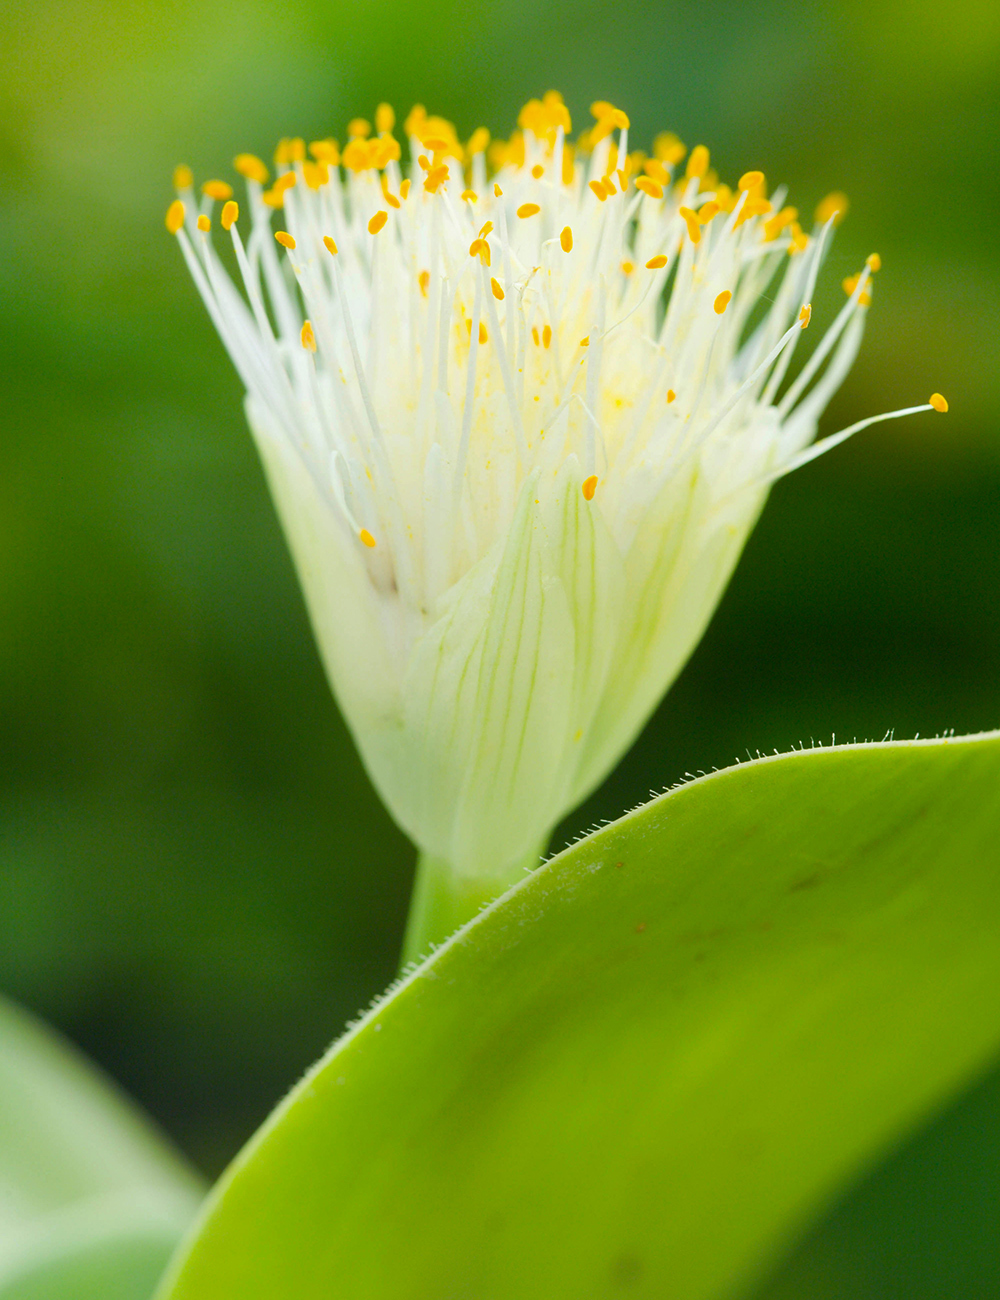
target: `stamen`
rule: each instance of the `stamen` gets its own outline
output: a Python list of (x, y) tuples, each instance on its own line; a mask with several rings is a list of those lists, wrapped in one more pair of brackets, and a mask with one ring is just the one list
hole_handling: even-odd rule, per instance
[(635, 184), (637, 188), (650, 197), (658, 200), (663, 198), (663, 186), (646, 176), (641, 176), (636, 179)]
[(228, 232), (238, 219), (239, 213), (238, 204), (232, 200), (228, 200), (224, 205), (221, 216), (221, 224), (224, 230)]
[(829, 194), (820, 202), (815, 211), (815, 220), (817, 224), (824, 225), (832, 218), (835, 225), (839, 225), (848, 211), (849, 201), (845, 193), (838, 191), (834, 191)]
[(209, 180), (202, 185), (202, 193), (213, 200), (224, 201), (230, 199), (233, 193), (232, 187), (226, 182), (219, 180)]
[(664, 254), (658, 254), (648, 260), (645, 264), (647, 269), (656, 270), (661, 269), (667, 265), (668, 257)]
[(362, 527), (359, 533), (359, 538), (365, 547), (373, 550), (376, 546), (376, 540), (369, 530)]
[(279, 229), (274, 235), (275, 240), (283, 247), (290, 251), (295, 250), (296, 246), (296, 240), (288, 233)]
[(174, 188), (179, 191), (190, 189), (193, 185), (194, 181), (193, 172), (189, 166), (182, 164), (174, 168), (172, 179)]
[(529, 202), (520, 205), (516, 210), (516, 214), (520, 219), (525, 219), (535, 215), (540, 212), (540, 204)]
[(495, 277), (491, 277), (490, 283), (493, 296), (500, 301), (504, 300), (505, 294), (503, 289)]
[(180, 231), (183, 226), (185, 217), (185, 205), (181, 200), (175, 199), (168, 208), (165, 220), (166, 228), (170, 234), (175, 235)]
[(717, 295), (714, 301), (713, 307), (716, 314), (721, 315), (725, 312), (732, 298), (732, 294), (730, 290), (725, 290)]
[(316, 353), (316, 340), (314, 331), (310, 321), (306, 320), (303, 324), (300, 335), (302, 347), (312, 353)]
[(928, 400), (929, 405), (937, 412), (942, 413), (946, 413), (949, 409), (949, 404), (942, 394), (934, 392)]
[(567, 225), (562, 230), (560, 234), (560, 245), (563, 251), (567, 253), (571, 252), (573, 247), (573, 233), (571, 227)]
[(210, 231), (211, 227), (211, 220), (206, 214), (200, 214), (197, 219), (197, 227), (199, 231), (206, 233)]
[(584, 497), (587, 501), (591, 501), (594, 497), (599, 480), (597, 474), (591, 474), (583, 481), (581, 490)]
[(388, 219), (388, 212), (385, 210), (378, 210), (370, 219), (367, 224), (368, 231), (371, 235), (375, 235), (384, 228)]
[(326, 234), (323, 238), (323, 243), (324, 245), (331, 255), (336, 256), (338, 253), (338, 246), (332, 237)]

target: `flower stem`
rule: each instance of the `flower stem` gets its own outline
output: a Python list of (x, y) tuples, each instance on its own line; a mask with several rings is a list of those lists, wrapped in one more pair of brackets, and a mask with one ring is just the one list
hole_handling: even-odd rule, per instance
[(500, 874), (492, 873), (487, 877), (473, 877), (457, 874), (446, 861), (420, 853), (418, 857), (416, 876), (400, 962), (402, 968), (428, 954), (432, 944), (439, 944), (461, 926), (476, 915), (480, 909), (523, 878), (525, 873), (538, 865), (545, 847), (544, 843)]

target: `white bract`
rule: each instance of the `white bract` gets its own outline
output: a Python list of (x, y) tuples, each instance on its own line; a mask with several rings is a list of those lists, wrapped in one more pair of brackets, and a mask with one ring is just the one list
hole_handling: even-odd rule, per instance
[[(373, 780), (394, 815), (424, 853), (447, 862), (458, 876), (501, 878), (545, 842), (555, 823), (602, 779), (637, 734), (699, 640), (774, 480), (871, 420), (815, 444), (817, 420), (850, 367), (861, 341), (875, 256), (848, 286), (848, 302), (792, 382), (787, 381), (841, 197), (832, 195), (811, 238), (754, 171), (733, 192), (712, 178), (703, 146), (687, 153), (674, 138), (660, 137), (652, 159), (628, 153), (626, 116), (606, 103), (593, 106), (597, 124), (575, 150), (567, 143), (568, 113), (557, 95), (525, 108), (517, 136), (487, 153), (484, 130), (462, 148), (448, 123), (415, 110), (406, 123), (411, 162), (403, 167), (388, 106), (380, 106), (375, 137), (358, 121), (342, 154), (333, 141), (281, 143), (273, 187), (260, 160), (241, 154), (235, 164), (247, 179), (250, 233), (241, 239), (229, 185), (209, 181), (199, 205), (183, 167), (168, 222), (247, 391), (247, 413), (292, 550), (328, 675)], [(211, 206), (221, 199), (238, 280), (236, 288), (211, 240)]]

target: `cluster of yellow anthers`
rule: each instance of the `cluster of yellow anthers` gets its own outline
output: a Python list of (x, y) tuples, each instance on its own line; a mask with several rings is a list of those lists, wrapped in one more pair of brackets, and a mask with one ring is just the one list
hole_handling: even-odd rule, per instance
[[(814, 443), (818, 419), (852, 363), (861, 341), (877, 255), (844, 285), (849, 298), (803, 366), (788, 380), (833, 227), (847, 209), (843, 194), (820, 203), (811, 234), (757, 169), (727, 187), (710, 168), (709, 151), (661, 134), (648, 156), (628, 149), (629, 118), (608, 102), (592, 105), (594, 124), (571, 144), (567, 105), (552, 92), (524, 106), (512, 139), (492, 142), (483, 128), (462, 144), (451, 124), (417, 106), (405, 120), (406, 164), (389, 105), (348, 125), (347, 142), (283, 139), (274, 158), (275, 177), (257, 156), (238, 155), (234, 167), (246, 180), (250, 233), (243, 237), (230, 184), (212, 179), (196, 196), (189, 168), (178, 168), (167, 221), (247, 390), (248, 414), (297, 558), (328, 667), (372, 773), (398, 818), (425, 849), (464, 861), (459, 792), (473, 780), (474, 761), (430, 721), (437, 687), (419, 688), (421, 655), (455, 632), (458, 607), (497, 611), (499, 595), (472, 597), (479, 582), (501, 583), (504, 563), (530, 564), (529, 525), (550, 538), (538, 559), (549, 596), (559, 586), (571, 610), (560, 661), (577, 663), (567, 688), (546, 679), (546, 705), (567, 715), (556, 725), (535, 700), (517, 734), (519, 783), (556, 815), (594, 784), (635, 733), (699, 636), (773, 480), (886, 414)], [(218, 202), (243, 291), (235, 287), (211, 238), (213, 205)], [(572, 556), (601, 552), (601, 564), (577, 581), (554, 538), (572, 534)], [(487, 852), (511, 858), (510, 816), (504, 811)], [(420, 790), (419, 767), (438, 772), (434, 788)], [(537, 839), (540, 820), (525, 813), (521, 830)], [(452, 758), (459, 768), (451, 785), (439, 777)], [(525, 776), (528, 746), (542, 771)], [(490, 827), (477, 794), (475, 825)], [(572, 756), (550, 754), (550, 733)], [(947, 408), (936, 393), (920, 410)]]

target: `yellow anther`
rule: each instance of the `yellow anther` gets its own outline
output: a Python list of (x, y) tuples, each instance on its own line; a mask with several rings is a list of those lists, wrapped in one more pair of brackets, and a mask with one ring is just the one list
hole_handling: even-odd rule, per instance
[(873, 252), (866, 260), (866, 264), (873, 273), (878, 272), (881, 268), (882, 264), (882, 260), (879, 254)]
[(950, 405), (942, 394), (935, 392), (928, 399), (929, 405), (936, 411), (940, 413), (944, 413), (948, 411)]
[(399, 193), (400, 198), (405, 201), (407, 199), (411, 185), (411, 180), (407, 178), (400, 182)]
[(696, 244), (700, 243), (702, 237), (697, 215), (692, 209), (683, 206), (679, 208), (679, 214), (684, 220), (686, 224), (688, 234), (692, 244)]
[(490, 138), (490, 133), (485, 127), (479, 127), (474, 131), (467, 144), (466, 151), (469, 156), (484, 152), (489, 144)]
[(427, 117), (426, 108), (420, 103), (414, 105), (404, 122), (403, 127), (405, 134), (409, 137), (418, 135)]
[(424, 298), (427, 298), (430, 279), (430, 274), (429, 270), (425, 269), (420, 271), (418, 278), (418, 282), (421, 293)]
[(569, 253), (573, 247), (573, 235), (571, 227), (567, 225), (562, 230), (560, 234), (560, 246), (564, 252)]
[(532, 217), (540, 212), (540, 205), (536, 203), (525, 203), (520, 205), (516, 210), (516, 214), (518, 218), (524, 219)]
[(807, 328), (810, 322), (812, 309), (810, 304), (804, 304), (801, 308), (798, 317), (803, 330)]
[(381, 134), (385, 134), (392, 131), (396, 120), (394, 111), (389, 104), (383, 102), (378, 105), (375, 112), (375, 120), (376, 130)]
[(504, 300), (505, 294), (503, 288), (495, 277), (491, 277), (490, 283), (492, 292), (495, 298), (500, 301)]
[(394, 209), (398, 209), (402, 206), (400, 200), (389, 192), (386, 184), (383, 184), (383, 197), (390, 207)]
[(842, 287), (846, 295), (850, 297), (854, 292), (857, 287), (861, 275), (857, 274), (844, 278), (842, 282)]
[(375, 548), (376, 544), (376, 540), (369, 530), (362, 528), (359, 533), (359, 538), (363, 545), (371, 549)]
[(445, 164), (435, 164), (429, 168), (427, 175), (423, 183), (424, 189), (430, 193), (436, 193), (442, 183), (448, 179), (449, 173), (449, 167)]
[(685, 146), (676, 135), (670, 132), (664, 132), (656, 136), (653, 143), (654, 158), (660, 162), (669, 166), (674, 166), (682, 160), (688, 151)]
[(621, 270), (626, 276), (631, 274), (635, 270), (634, 265), (631, 261), (625, 260), (621, 264)]
[(732, 298), (732, 291), (725, 290), (718, 294), (715, 299), (713, 305), (715, 313), (720, 315), (724, 313)]
[(628, 182), (628, 173), (623, 169), (620, 168), (616, 170), (616, 174), (620, 188), (623, 193), (626, 191)]
[(245, 178), (263, 185), (267, 183), (269, 178), (269, 172), (262, 160), (256, 156), (248, 153), (241, 153), (235, 157), (233, 164), (236, 171)]
[(349, 139), (367, 139), (371, 133), (371, 125), (366, 119), (360, 118), (354, 118), (348, 123), (347, 132)]
[(746, 220), (755, 216), (765, 215), (772, 210), (772, 204), (766, 199), (751, 198), (746, 201), (743, 206), (740, 213), (740, 221)]
[(200, 214), (197, 219), (197, 227), (199, 231), (206, 233), (210, 231), (211, 227), (211, 220), (206, 214)]
[(590, 339), (589, 335), (580, 340), (579, 346), (584, 348), (588, 347), (590, 343)]
[(310, 321), (307, 319), (303, 324), (300, 335), (301, 342), (303, 349), (307, 350), (313, 353), (316, 353), (316, 341), (314, 331)]
[(657, 199), (662, 199), (663, 195), (663, 190), (662, 185), (654, 181), (647, 176), (641, 176), (636, 179), (635, 186), (638, 189), (652, 198)]
[(331, 255), (336, 256), (339, 250), (337, 244), (331, 236), (327, 235), (323, 237), (323, 244)]
[(280, 245), (288, 250), (294, 250), (296, 247), (296, 242), (293, 236), (286, 232), (280, 230), (275, 233), (274, 237)]
[(676, 398), (676, 394), (674, 390), (668, 388), (666, 399), (667, 404), (671, 404)]
[(661, 187), (670, 183), (670, 174), (662, 163), (654, 158), (646, 158), (642, 165), (646, 178)]
[(709, 201), (703, 205), (698, 211), (698, 218), (701, 225), (708, 224), (721, 210), (720, 204), (714, 201)]
[(667, 265), (668, 257), (662, 253), (649, 259), (645, 265), (647, 269), (656, 270), (661, 269)]
[(324, 163), (314, 163), (307, 161), (302, 163), (303, 177), (307, 186), (315, 191), (319, 190), (321, 186), (328, 183), (330, 174), (328, 165)]
[(592, 180), (588, 183), (590, 189), (601, 202), (605, 202), (608, 196), (602, 182), (598, 180)]
[(185, 215), (185, 206), (181, 200), (175, 199), (168, 208), (165, 220), (166, 227), (169, 233), (173, 235), (177, 234), (183, 226)]
[(502, 189), (498, 183), (494, 183), (493, 189), (494, 195), (497, 198), (502, 197), (503, 193)]
[(274, 209), (279, 210), (283, 208), (284, 202), (284, 198), (282, 192), (271, 189), (262, 191), (261, 196), (263, 202), (268, 206)]
[(788, 226), (792, 224), (798, 216), (798, 209), (786, 206), (764, 225), (764, 235), (767, 240), (773, 240)]
[(478, 340), (480, 345), (487, 343), (488, 336), (487, 329), (483, 322), (480, 322), (478, 332)]
[(546, 350), (550, 347), (552, 339), (552, 330), (550, 325), (546, 324), (543, 328), (542, 333), (542, 345)]
[(379, 210), (372, 216), (368, 222), (368, 230), (371, 235), (375, 235), (383, 229), (388, 219), (388, 213), (384, 210)]
[(829, 194), (820, 202), (815, 211), (815, 219), (818, 224), (824, 225), (833, 217), (835, 225), (839, 225), (848, 211), (849, 201), (847, 197), (843, 192), (836, 191)]
[(709, 151), (705, 145), (697, 145), (691, 152), (687, 165), (685, 174), (687, 179), (703, 177), (708, 170), (710, 157)]
[(221, 217), (221, 223), (224, 230), (229, 231), (238, 219), (239, 213), (238, 204), (232, 200), (228, 200), (225, 204), (222, 210)]
[(583, 481), (581, 490), (585, 500), (589, 501), (593, 499), (595, 494), (598, 483), (598, 476), (595, 474), (591, 474)]
[(462, 192), (461, 199), (464, 201), (475, 203), (478, 201), (478, 197), (475, 191), (471, 189), (467, 189)]
[(341, 159), (341, 155), (338, 143), (335, 139), (328, 138), (311, 142), (308, 147), (310, 153), (315, 161), (324, 163), (330, 166), (339, 166)]
[(790, 229), (791, 243), (789, 249), (789, 254), (792, 255), (804, 251), (807, 246), (809, 241), (798, 222), (792, 222)]
[(534, 179), (541, 179), (544, 175), (544, 167), (540, 164), (535, 164), (531, 170), (531, 174)]
[(479, 234), (480, 238), (485, 239), (488, 235), (492, 233), (494, 229), (493, 221), (487, 220), (480, 229)]
[(222, 201), (230, 199), (233, 193), (232, 187), (226, 182), (219, 180), (209, 180), (202, 185), (202, 193), (213, 200)]
[(532, 339), (535, 346), (540, 346), (540, 335), (537, 326), (532, 326), (531, 331)]
[(485, 266), (490, 266), (491, 262), (490, 248), (488, 242), (483, 238), (479, 237), (470, 244), (469, 252), (472, 257), (478, 256)]
[(297, 182), (297, 174), (293, 171), (289, 171), (284, 173), (276, 178), (272, 187), (272, 192), (279, 194), (283, 194), (286, 190), (293, 188)]
[(739, 191), (743, 191), (752, 190), (763, 184), (765, 178), (763, 172), (756, 170), (752, 170), (743, 174), (739, 180), (737, 187)]
[(191, 188), (194, 180), (192, 171), (190, 167), (182, 164), (174, 168), (172, 180), (175, 190), (185, 190)]

